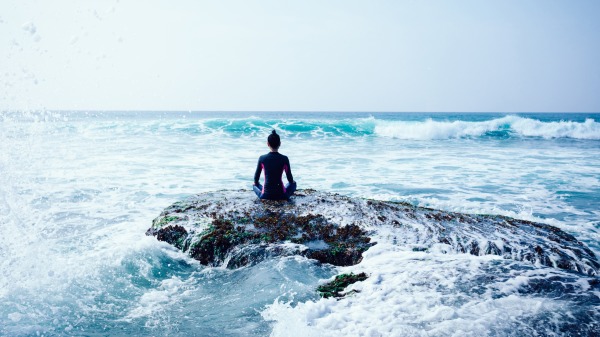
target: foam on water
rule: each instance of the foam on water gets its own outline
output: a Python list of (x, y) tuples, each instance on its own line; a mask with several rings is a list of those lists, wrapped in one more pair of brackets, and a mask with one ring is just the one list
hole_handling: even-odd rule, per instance
[[(365, 258), (361, 264), (348, 268), (356, 272), (366, 272), (370, 277), (365, 281), (352, 285), (347, 289), (357, 291), (342, 301), (331, 298), (306, 302), (293, 306), (284, 301), (276, 301), (263, 312), (263, 318), (276, 322), (273, 332), (273, 336), (335, 336), (339, 335), (398, 336), (500, 336), (569, 335), (573, 326), (578, 326), (577, 334), (592, 335), (598, 327), (599, 312), (589, 309), (589, 304), (599, 303), (598, 286), (592, 293), (588, 282), (565, 272), (547, 268), (539, 269), (491, 256), (452, 255), (418, 252), (394, 244), (390, 239), (393, 233), (382, 231), (377, 237), (378, 244), (365, 253)], [(545, 291), (557, 291), (552, 298), (535, 295)], [(552, 279), (561, 280), (552, 285)], [(561, 292), (570, 287), (570, 292)]]
[[(258, 155), (266, 152), (265, 137), (273, 126), (283, 135), (282, 152), (290, 157), (295, 177), (303, 189), (309, 187), (353, 196), (402, 201), (453, 211), (500, 214), (549, 223), (563, 228), (600, 253), (600, 133), (596, 115), (548, 117), (487, 115), (457, 116), (294, 114), (240, 114), (229, 116), (195, 114), (109, 113), (64, 113), (0, 114), (0, 331), (0, 335), (62, 334), (161, 335), (217, 334), (226, 327), (225, 335), (281, 335), (288, 333), (329, 335), (333, 331), (360, 334), (466, 335), (508, 335), (512, 328), (522, 335), (564, 327), (570, 316), (556, 314), (566, 308), (577, 318), (577, 301), (572, 298), (554, 299), (520, 294), (521, 279), (551, 278), (554, 271), (545, 268), (541, 277), (531, 268), (512, 278), (484, 284), (481, 289), (462, 289), (462, 284), (476, 284), (495, 265), (504, 263), (493, 258), (413, 252), (386, 242), (384, 233), (358, 268), (373, 275), (366, 281), (352, 286), (363, 291), (344, 301), (318, 300), (313, 290), (319, 282), (347, 269), (334, 270), (303, 259), (272, 260), (238, 271), (204, 268), (143, 233), (163, 208), (188, 195), (209, 190), (249, 188)], [(541, 320), (554, 323), (542, 329)], [(585, 316), (593, 323), (597, 316)]]

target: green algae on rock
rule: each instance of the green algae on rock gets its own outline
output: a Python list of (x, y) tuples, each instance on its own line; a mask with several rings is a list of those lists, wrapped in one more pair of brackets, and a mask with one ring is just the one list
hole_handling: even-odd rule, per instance
[(321, 297), (326, 298), (333, 297), (340, 298), (357, 291), (355, 290), (348, 293), (342, 293), (342, 291), (350, 285), (357, 282), (366, 280), (368, 277), (363, 271), (362, 273), (356, 274), (352, 273), (348, 274), (343, 274), (337, 275), (333, 281), (329, 282), (318, 287), (317, 291)]

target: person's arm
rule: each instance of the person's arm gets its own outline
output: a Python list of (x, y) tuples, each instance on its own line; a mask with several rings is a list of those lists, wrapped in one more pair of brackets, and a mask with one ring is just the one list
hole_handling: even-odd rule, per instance
[(255, 172), (254, 177), (254, 185), (259, 185), (259, 179), (261, 174), (262, 168), (261, 162), (261, 158), (259, 158)]
[(294, 182), (293, 178), (289, 161), (289, 160), (286, 156), (286, 162), (284, 166), (284, 170), (286, 175), (286, 177), (289, 183), (290, 183)]

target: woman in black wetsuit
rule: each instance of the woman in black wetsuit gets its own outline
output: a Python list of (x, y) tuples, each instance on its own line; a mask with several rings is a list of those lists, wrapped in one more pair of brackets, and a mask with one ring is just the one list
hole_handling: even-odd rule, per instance
[[(268, 137), (267, 144), (271, 151), (259, 158), (254, 177), (254, 182), (253, 189), (259, 198), (273, 200), (289, 199), (296, 189), (296, 183), (293, 178), (288, 157), (279, 153), (278, 149), (281, 143), (279, 136), (274, 129)], [(259, 179), (263, 169), (265, 173), (264, 185), (259, 184)], [(282, 176), (284, 172), (288, 181), (287, 185), (283, 186)]]

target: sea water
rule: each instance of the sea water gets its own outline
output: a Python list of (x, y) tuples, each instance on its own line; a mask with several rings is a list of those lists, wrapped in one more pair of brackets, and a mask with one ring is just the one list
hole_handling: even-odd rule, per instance
[[(352, 113), (246, 112), (74, 112), (44, 111), (0, 113), (0, 336), (120, 336), (278, 336), (337, 335), (460, 336), (569, 335), (569, 331), (590, 335), (600, 332), (600, 294), (589, 286), (589, 280), (576, 274), (561, 274), (558, 296), (529, 290), (533, 281), (551, 284), (559, 272), (549, 267), (515, 265), (498, 257), (416, 252), (385, 243), (386, 229), (377, 234), (381, 242), (367, 251), (363, 264), (339, 269), (300, 257), (271, 259), (254, 266), (233, 270), (204, 267), (166, 244), (143, 234), (164, 207), (192, 194), (222, 189), (250, 189), (257, 159), (268, 150), (265, 139), (273, 128), (283, 137), (280, 152), (288, 156), (298, 188), (311, 188), (355, 197), (408, 202), (415, 205), (467, 213), (498, 214), (559, 226), (600, 254), (600, 114)], [(355, 287), (362, 292), (343, 300), (319, 299), (315, 287), (338, 273), (356, 270), (370, 271), (371, 278)], [(566, 295), (559, 290), (568, 286), (575, 290)]]

